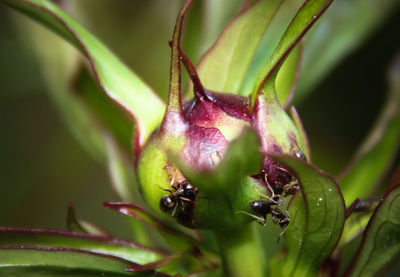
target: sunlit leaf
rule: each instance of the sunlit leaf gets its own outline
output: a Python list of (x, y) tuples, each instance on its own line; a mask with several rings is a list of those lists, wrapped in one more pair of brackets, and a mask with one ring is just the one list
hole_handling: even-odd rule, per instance
[(297, 91), (294, 100), (297, 103), (306, 97), (323, 79), (333, 68), (358, 47), (371, 35), (378, 30), (386, 18), (392, 14), (400, 4), (399, 0), (335, 0), (334, 4), (328, 10), (322, 19), (308, 36), (305, 45), (304, 58), (302, 64), (302, 68)]
[[(197, 68), (201, 80), (206, 88), (213, 91), (222, 92), (238, 93), (256, 50), (266, 29), (275, 13), (283, 0), (261, 0), (240, 13), (228, 24), (215, 43), (202, 58)], [(192, 91), (190, 87), (188, 91)]]
[[(263, 36), (252, 61), (240, 90), (240, 94), (245, 95), (249, 95), (252, 90), (258, 74), (267, 63), (274, 49), (275, 49), (291, 20), (304, 2), (304, 0), (284, 0), (273, 17), (271, 22)], [(287, 99), (286, 98), (289, 92), (287, 87), (291, 87), (293, 79), (296, 76), (291, 74), (294, 69), (299, 61), (300, 48), (297, 48), (288, 58), (283, 65), (286, 69), (282, 69), (278, 75), (277, 87), (277, 94), (281, 104), (284, 105)]]
[(319, 266), (330, 254), (338, 242), (341, 235), (345, 217), (345, 210), (343, 198), (337, 185), (333, 179), (324, 173), (301, 161), (286, 157), (279, 157), (278, 160), (288, 165), (299, 179), (301, 183), (301, 193), (297, 193), (290, 206), (289, 212), (291, 221), (286, 230), (287, 254), (279, 264), (272, 267), (274, 276), (315, 276)]
[[(132, 265), (128, 261), (107, 255), (94, 253), (87, 251), (62, 248), (30, 247), (6, 247), (0, 246), (0, 262), (2, 265), (0, 268), (0, 274), (6, 276), (97, 276), (131, 276), (133, 275), (124, 269)], [(132, 276), (153, 276), (153, 273), (140, 272)]]
[(24, 13), (45, 25), (73, 44), (78, 49), (88, 58), (93, 72), (97, 81), (110, 98), (117, 102), (122, 107), (127, 110), (136, 121), (138, 143), (142, 144), (161, 121), (164, 110), (164, 104), (143, 81), (134, 74), (124, 65), (105, 47), (94, 37), (77, 23), (69, 16), (55, 5), (48, 1), (44, 0), (2, 0), (8, 5)]
[(136, 204), (120, 202), (105, 202), (105, 207), (115, 210), (121, 213), (134, 218), (139, 221), (145, 224), (158, 231), (166, 240), (172, 248), (180, 251), (184, 251), (190, 249), (194, 245), (198, 243), (195, 238), (188, 235), (164, 223), (143, 208)]
[(396, 263), (400, 254), (400, 186), (398, 185), (388, 192), (384, 197), (379, 205), (376, 209), (364, 233), (360, 247), (357, 252), (355, 259), (351, 263), (350, 267), (346, 273), (349, 276), (378, 276), (384, 273), (392, 263)]
[(130, 203), (106, 202), (105, 206), (140, 221), (159, 232), (162, 237), (166, 240), (170, 247), (184, 254), (181, 258), (189, 265), (189, 272), (198, 271), (209, 271), (219, 267), (220, 263), (219, 257), (213, 252), (205, 248), (199, 240), (194, 237), (171, 226), (161, 221), (144, 209), (138, 205)]
[(358, 235), (350, 241), (344, 245), (340, 252), (340, 265), (339, 269), (336, 264), (334, 269), (338, 276), (343, 276), (344, 273), (346, 269), (350, 266), (353, 259), (360, 245), (362, 237), (362, 235)]
[(344, 171), (339, 177), (340, 186), (341, 186), (346, 203), (349, 204), (357, 198), (368, 198), (376, 185), (386, 173), (399, 148), (400, 143), (400, 57), (398, 55), (389, 71), (389, 84), (390, 88), (388, 97), (381, 113), (370, 133)]
[(333, 0), (316, 0), (314, 1), (306, 1), (300, 8), (283, 35), (280, 41), (256, 79), (251, 95), (252, 99), (252, 103), (254, 103), (255, 99), (266, 84), (267, 81), (274, 82), (279, 69), (292, 50), (296, 45), (330, 5)]
[(154, 262), (165, 257), (165, 254), (157, 250), (145, 247), (132, 242), (109, 237), (88, 234), (62, 231), (61, 230), (29, 229), (0, 228), (0, 245), (6, 246), (19, 245), (30, 247), (36, 247), (65, 248), (78, 249), (102, 254), (115, 256), (137, 264), (146, 264)]

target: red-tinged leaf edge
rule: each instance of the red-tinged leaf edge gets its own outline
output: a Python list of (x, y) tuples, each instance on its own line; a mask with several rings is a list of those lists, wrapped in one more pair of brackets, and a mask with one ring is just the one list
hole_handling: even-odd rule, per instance
[(187, 0), (183, 6), (180, 12), (177, 17), (175, 26), (172, 38), (171, 55), (170, 71), (169, 90), (167, 106), (166, 110), (161, 126), (161, 132), (173, 132), (173, 130), (169, 130), (178, 124), (185, 125), (184, 121), (182, 108), (181, 89), (181, 71), (179, 54), (180, 44), (182, 29), (183, 20), (193, 0)]
[[(197, 245), (198, 241), (193, 237), (189, 235), (171, 227), (165, 224), (145, 209), (139, 205), (133, 203), (123, 202), (104, 202), (104, 206), (118, 212), (136, 219), (153, 228), (155, 228), (160, 231), (180, 238), (187, 241), (193, 245)], [(153, 221), (154, 225), (135, 212), (137, 210), (149, 217)]]
[[(201, 272), (211, 271), (219, 267), (219, 263), (204, 254), (210, 252), (203, 248), (201, 244), (197, 239), (193, 237), (188, 234), (184, 233), (165, 224), (158, 219), (149, 212), (140, 206), (136, 204), (123, 202), (105, 202), (104, 206), (111, 209), (136, 219), (163, 233), (170, 235), (186, 242), (191, 246), (184, 251), (175, 256), (171, 256), (159, 261), (154, 262), (154, 265), (150, 264), (147, 265), (137, 266), (130, 268), (129, 271), (136, 271), (144, 267), (145, 269), (151, 266), (161, 266), (166, 263), (176, 260), (189, 255), (193, 255), (195, 257), (200, 260), (204, 267)], [(152, 222), (150, 222), (138, 214), (136, 211), (137, 210), (149, 217)]]
[(392, 192), (397, 189), (400, 188), (400, 184), (397, 185), (392, 187), (386, 191), (379, 204), (374, 211), (367, 225), (363, 234), (362, 240), (358, 249), (350, 265), (347, 269), (344, 274), (344, 276), (350, 276), (362, 252), (365, 245), (365, 242), (367, 238), (368, 232), (370, 232), (372, 226), (375, 218), (378, 212), (382, 206), (385, 202), (385, 201), (391, 193)]
[(67, 212), (67, 230), (71, 232), (90, 233), (88, 234), (100, 235), (108, 237), (112, 237), (109, 233), (100, 227), (94, 224), (77, 218), (75, 212), (74, 208), (72, 204), (69, 204)]
[(0, 249), (4, 249), (5, 250), (9, 249), (28, 250), (45, 251), (50, 252), (68, 252), (84, 254), (113, 259), (124, 263), (128, 266), (123, 270), (128, 271), (133, 271), (132, 268), (136, 268), (135, 272), (142, 272), (147, 271), (145, 272), (150, 272), (156, 275), (168, 277), (170, 275), (153, 270), (160, 265), (165, 264), (162, 259), (160, 262), (151, 263), (147, 265), (140, 265), (128, 260), (115, 256), (107, 254), (94, 252), (87, 250), (73, 248), (53, 247), (29, 246), (20, 245), (16, 245), (6, 246), (0, 245)]
[(89, 233), (88, 231), (83, 228), (79, 221), (76, 217), (74, 209), (72, 205), (73, 204), (69, 204), (67, 212), (67, 230), (71, 232), (88, 233)]
[(386, 191), (388, 191), (392, 189), (395, 186), (400, 184), (400, 165), (398, 165), (395, 170), (388, 184)]
[(131, 261), (115, 256), (107, 254), (89, 251), (90, 250), (78, 249), (74, 248), (54, 247), (33, 246), (17, 245), (0, 245), (0, 249), (19, 249), (24, 250), (24, 249), (28, 250), (49, 251), (59, 251), (72, 252), (86, 254), (91, 255), (108, 258), (114, 259), (123, 262), (127, 264), (127, 266), (136, 266), (137, 264)]
[(50, 235), (59, 236), (89, 240), (103, 242), (116, 245), (121, 245), (128, 246), (139, 249), (142, 249), (146, 251), (155, 253), (163, 255), (166, 255), (166, 253), (160, 250), (147, 247), (131, 241), (118, 238), (92, 234), (75, 232), (66, 231), (54, 229), (27, 228), (0, 227), (0, 233), (23, 233), (27, 235), (33, 235), (37, 234), (44, 235)]

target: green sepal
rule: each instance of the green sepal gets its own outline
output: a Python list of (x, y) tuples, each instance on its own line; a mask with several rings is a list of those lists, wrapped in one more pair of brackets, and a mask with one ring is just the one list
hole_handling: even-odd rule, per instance
[[(281, 0), (260, 0), (243, 10), (235, 17), (230, 21), (214, 44), (202, 57), (197, 68), (198, 73), (205, 87), (210, 90), (220, 92), (239, 93), (247, 71), (264, 34), (275, 14), (283, 1)], [(192, 91), (192, 86), (189, 86), (186, 92)]]
[(295, 46), (330, 5), (333, 0), (315, 0), (313, 1), (306, 1), (298, 11), (283, 35), (279, 43), (272, 54), (267, 63), (261, 71), (258, 76), (251, 94), (252, 102), (253, 104), (263, 88), (269, 80), (273, 80), (274, 83), (278, 71), (287, 57)]
[(289, 208), (289, 213), (291, 221), (287, 228), (286, 232), (287, 254), (278, 264), (272, 267), (272, 276), (316, 276), (318, 268), (321, 264), (330, 254), (336, 246), (341, 236), (345, 218), (345, 210), (344, 201), (339, 188), (335, 182), (331, 177), (310, 165), (302, 161), (294, 159), (290, 157), (283, 157), (275, 156), (277, 160), (287, 165), (300, 181), (301, 192), (298, 192), (294, 197)]

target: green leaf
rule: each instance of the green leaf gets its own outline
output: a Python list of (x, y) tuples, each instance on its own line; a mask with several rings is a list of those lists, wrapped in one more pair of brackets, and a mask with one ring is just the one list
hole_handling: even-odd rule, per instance
[(191, 236), (174, 228), (171, 226), (164, 223), (143, 208), (136, 204), (131, 203), (117, 202), (104, 202), (105, 207), (115, 210), (121, 213), (136, 219), (141, 222), (158, 231), (165, 239), (172, 248), (182, 252), (188, 250), (194, 245), (198, 244), (194, 237)]
[[(126, 112), (119, 106), (109, 98), (103, 92), (90, 75), (89, 71), (80, 64), (78, 64), (78, 68), (74, 70), (73, 80), (70, 84), (66, 84), (71, 88), (69, 93), (74, 93), (78, 96), (75, 100), (81, 101), (88, 112), (98, 123), (99, 127), (99, 136), (105, 137), (106, 145), (109, 140), (114, 140), (122, 149), (124, 153), (131, 156), (132, 152), (132, 135), (134, 131), (134, 120), (128, 116)], [(110, 134), (112, 138), (107, 137), (106, 132)], [(132, 164), (131, 160), (126, 164)]]
[(364, 233), (360, 247), (357, 252), (356, 256), (346, 274), (349, 276), (380, 276), (385, 273), (392, 263), (397, 263), (400, 256), (400, 184), (388, 192), (384, 197), (376, 209)]
[(111, 235), (98, 226), (90, 222), (80, 219), (76, 217), (74, 209), (72, 205), (69, 205), (67, 215), (67, 228), (69, 232), (74, 232), (90, 234), (102, 236), (109, 236)]
[(350, 204), (357, 198), (368, 198), (376, 185), (384, 177), (400, 146), (400, 55), (398, 55), (391, 68), (389, 74), (389, 82), (390, 90), (386, 102), (378, 119), (366, 139), (342, 174), (338, 177), (346, 203)]
[(150, 88), (124, 65), (105, 47), (94, 37), (69, 16), (55, 5), (48, 1), (42, 0), (2, 0), (8, 5), (26, 14), (51, 29), (71, 43), (89, 59), (90, 65), (97, 81), (108, 96), (129, 112), (131, 116), (135, 118), (139, 145), (143, 144), (148, 137), (161, 121), (164, 110), (164, 105), (160, 99), (156, 96)]
[(318, 268), (323, 261), (329, 256), (338, 242), (342, 232), (345, 218), (345, 208), (343, 198), (337, 185), (332, 178), (312, 166), (301, 161), (286, 157), (277, 157), (279, 161), (288, 165), (291, 171), (300, 179), (301, 193), (296, 194), (290, 206), (289, 211), (291, 221), (286, 230), (286, 239), (288, 251), (286, 256), (279, 264), (272, 267), (273, 276), (315, 276)]
[[(305, 0), (285, 0), (282, 4), (274, 16), (263, 37), (241, 87), (240, 92), (243, 95), (249, 95), (252, 89), (258, 74), (267, 63), (274, 49), (275, 49), (291, 20), (295, 15), (297, 11), (301, 6)], [(295, 91), (298, 75), (300, 75), (301, 61), (303, 53), (303, 47), (298, 45), (287, 58), (277, 76), (277, 96), (282, 106), (286, 107), (290, 101)]]
[(291, 52), (283, 63), (277, 75), (276, 80), (276, 91), (278, 99), (284, 109), (288, 108), (294, 96), (300, 74), (301, 63), (303, 52), (304, 45), (300, 42)]
[(0, 228), (0, 245), (7, 246), (20, 245), (26, 247), (62, 248), (75, 249), (92, 252), (104, 255), (111, 255), (138, 264), (146, 264), (155, 262), (165, 257), (165, 254), (157, 250), (145, 247), (132, 242), (118, 239), (111, 237), (102, 236), (80, 233), (69, 232), (58, 230), (34, 229), (8, 228)]
[(279, 69), (284, 61), (296, 45), (334, 0), (315, 0), (313, 1), (306, 1), (302, 7), (300, 8), (283, 35), (278, 45), (259, 74), (257, 78), (251, 94), (252, 99), (252, 103), (254, 103), (255, 99), (266, 84), (267, 81), (275, 82), (275, 79)]
[[(357, 250), (359, 247), (361, 242), (362, 236), (363, 235), (358, 235), (343, 246), (340, 252), (340, 266), (341, 267), (333, 269), (338, 272), (338, 276), (343, 276), (344, 273), (346, 269), (350, 266), (353, 259), (356, 254)], [(335, 267), (338, 265), (334, 265)]]
[(67, 228), (69, 232), (88, 233), (89, 233), (82, 225), (80, 221), (80, 220), (77, 219), (74, 209), (72, 205), (69, 205), (67, 215)]
[[(238, 93), (243, 82), (251, 61), (268, 25), (281, 4), (282, 0), (260, 0), (245, 10), (240, 13), (228, 24), (212, 47), (203, 55), (197, 68), (200, 78), (207, 89), (218, 92), (223, 92)], [(192, 91), (190, 87), (187, 91)]]
[(124, 269), (131, 265), (129, 262), (110, 256), (92, 253), (87, 251), (79, 251), (62, 248), (23, 247), (4, 247), (0, 246), (0, 262), (2, 265), (0, 268), (0, 275), (7, 276), (153, 276), (153, 274), (143, 272), (132, 275)]
[(158, 231), (168, 244), (172, 248), (183, 254), (183, 256), (179, 256), (187, 266), (187, 272), (207, 271), (212, 270), (220, 266), (220, 261), (218, 256), (213, 252), (205, 248), (199, 240), (192, 236), (169, 225), (161, 221), (144, 209), (138, 205), (130, 203), (116, 202), (106, 202), (104, 205), (109, 208), (136, 219), (154, 229)]
[(335, 2), (311, 32), (305, 44), (304, 58), (302, 64), (302, 70), (294, 101), (298, 103), (308, 95), (328, 74), (332, 69), (370, 37), (374, 33), (378, 30), (386, 18), (398, 8), (400, 3), (398, 0), (335, 0)]

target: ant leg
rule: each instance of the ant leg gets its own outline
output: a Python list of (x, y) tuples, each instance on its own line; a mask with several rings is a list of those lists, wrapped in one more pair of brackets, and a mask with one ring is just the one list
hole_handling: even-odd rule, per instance
[(178, 206), (175, 202), (174, 208), (171, 214), (172, 217), (174, 217)]
[(252, 214), (245, 211), (240, 211), (242, 210), (238, 211), (237, 210), (236, 214), (241, 213), (245, 214), (257, 220), (257, 223), (261, 224), (262, 226), (266, 226), (266, 217), (260, 217)]
[(279, 203), (274, 200), (269, 196), (261, 193), (254, 187), (253, 186), (253, 190), (259, 195), (267, 199), (273, 203), (275, 205), (279, 205), (277, 204)]
[(188, 202), (193, 202), (193, 200), (191, 199), (179, 196), (179, 200), (180, 199), (182, 204), (184, 203), (181, 201)]
[[(284, 201), (284, 199), (282, 195), (276, 195), (272, 187), (269, 183), (267, 178), (268, 176), (269, 175), (265, 174), (264, 179), (267, 186), (271, 194), (271, 198), (269, 197), (267, 197), (267, 199), (271, 199), (277, 206), (279, 206), (283, 205)], [(279, 201), (274, 200), (275, 197), (278, 197), (279, 199)]]
[(286, 230), (286, 227), (284, 227), (280, 234), (279, 234), (277, 239), (277, 243), (279, 243), (281, 237), (285, 234)]

